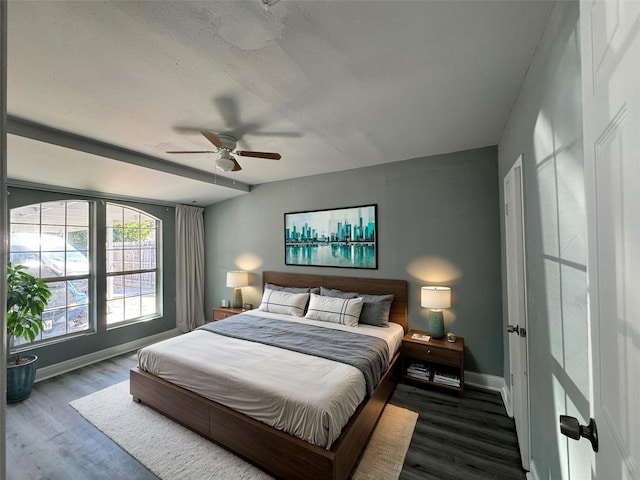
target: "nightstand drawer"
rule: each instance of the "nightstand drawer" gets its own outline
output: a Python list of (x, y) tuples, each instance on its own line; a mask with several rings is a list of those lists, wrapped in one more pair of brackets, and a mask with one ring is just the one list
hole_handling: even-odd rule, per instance
[(404, 355), (409, 357), (446, 364), (456, 365), (460, 365), (460, 352), (432, 346), (426, 343), (422, 344), (418, 344), (411, 342), (404, 342), (403, 346), (404, 350)]
[(235, 312), (227, 311), (222, 311), (216, 310), (215, 312), (214, 319), (217, 320), (221, 320), (232, 316), (236, 314)]
[(213, 321), (222, 320), (241, 313), (245, 310), (239, 308), (233, 308), (213, 307)]

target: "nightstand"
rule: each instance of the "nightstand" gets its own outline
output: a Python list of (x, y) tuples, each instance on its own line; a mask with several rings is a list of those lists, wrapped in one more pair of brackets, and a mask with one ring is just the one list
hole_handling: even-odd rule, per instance
[(436, 339), (432, 338), (428, 341), (412, 338), (414, 334), (423, 335), (428, 335), (428, 332), (411, 331), (403, 337), (402, 348), (402, 373), (403, 381), (408, 381), (425, 385), (433, 386), (455, 392), (462, 396), (464, 392), (464, 338), (458, 336), (456, 342), (448, 342), (446, 338)]
[(243, 313), (245, 310), (242, 308), (235, 308), (213, 307), (213, 321), (223, 320), (224, 319), (232, 316), (238, 314)]

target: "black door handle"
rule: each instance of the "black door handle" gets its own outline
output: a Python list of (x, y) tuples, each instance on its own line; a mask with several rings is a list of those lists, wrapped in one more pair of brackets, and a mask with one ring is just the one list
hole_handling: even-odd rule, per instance
[(512, 325), (507, 325), (507, 332), (510, 333), (516, 333), (517, 335), (522, 337), (526, 337), (526, 331), (524, 327), (519, 327), (519, 325), (514, 326)]
[(566, 436), (575, 440), (578, 440), (582, 437), (589, 439), (591, 443), (594, 452), (598, 452), (599, 447), (598, 440), (597, 428), (595, 420), (591, 418), (588, 426), (580, 425), (578, 420), (574, 417), (562, 415), (560, 417), (560, 423), (561, 433)]

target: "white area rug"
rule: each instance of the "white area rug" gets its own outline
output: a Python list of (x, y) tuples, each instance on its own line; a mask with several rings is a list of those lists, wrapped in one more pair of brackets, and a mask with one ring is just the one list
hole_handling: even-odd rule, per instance
[[(254, 480), (271, 479), (269, 475), (220, 447), (145, 406), (133, 402), (129, 392), (129, 382), (125, 381), (71, 402), (70, 405), (95, 426), (155, 474), (162, 479)], [(382, 415), (366, 449), (352, 475), (352, 480), (381, 479), (398, 480), (418, 417), (416, 412), (391, 405), (387, 405)]]

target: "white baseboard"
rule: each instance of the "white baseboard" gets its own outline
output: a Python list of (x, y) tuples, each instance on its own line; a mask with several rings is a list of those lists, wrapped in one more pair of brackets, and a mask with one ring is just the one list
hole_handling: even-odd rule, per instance
[(468, 385), (487, 390), (501, 392), (505, 387), (505, 383), (504, 378), (496, 376), (475, 372), (465, 371), (465, 385)]
[(508, 389), (504, 378), (502, 377), (479, 373), (465, 371), (465, 385), (468, 385), (492, 391), (499, 392), (502, 398), (506, 410), (509, 417), (512, 417), (511, 408), (511, 403), (510, 390)]
[(532, 459), (530, 463), (530, 471), (526, 473), (526, 476), (527, 480), (539, 480), (541, 477), (538, 475), (536, 465), (533, 459)]
[(507, 388), (506, 383), (505, 381), (505, 386), (501, 393), (507, 414), (510, 418), (513, 418), (512, 400), (511, 393), (511, 389)]
[(145, 346), (179, 335), (181, 332), (177, 329), (173, 329), (161, 333), (143, 338), (78, 357), (37, 369), (36, 382), (44, 380), (97, 362), (139, 349)]

